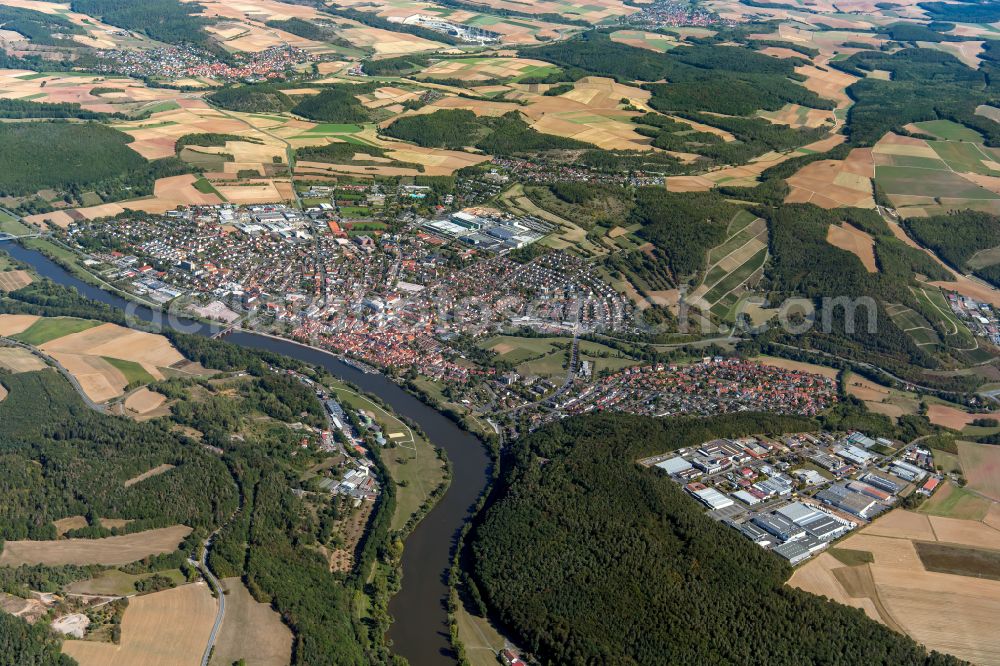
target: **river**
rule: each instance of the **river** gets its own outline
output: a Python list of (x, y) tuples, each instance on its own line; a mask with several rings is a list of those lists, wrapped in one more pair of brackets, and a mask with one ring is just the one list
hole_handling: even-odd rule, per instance
[[(228, 336), (227, 341), (244, 347), (267, 350), (323, 367), (333, 375), (378, 396), (396, 412), (416, 422), (434, 445), (444, 449), (452, 465), (452, 481), (449, 490), (406, 540), (402, 563), (403, 589), (391, 600), (389, 610), (395, 621), (389, 632), (394, 652), (408, 659), (413, 666), (453, 665), (457, 663), (451, 652), (445, 604), (448, 592), (446, 578), (455, 541), (476, 500), (488, 483), (490, 460), (481, 441), (383, 376), (364, 373), (324, 351), (291, 342), (239, 330)], [(74, 287), (88, 298), (123, 309), (139, 319), (163, 325), (163, 314), (81, 281), (40, 253), (13, 243), (3, 243), (0, 247), (18, 260), (31, 265), (41, 275), (63, 285)], [(189, 320), (178, 320), (179, 328), (185, 332), (207, 334), (207, 327)]]

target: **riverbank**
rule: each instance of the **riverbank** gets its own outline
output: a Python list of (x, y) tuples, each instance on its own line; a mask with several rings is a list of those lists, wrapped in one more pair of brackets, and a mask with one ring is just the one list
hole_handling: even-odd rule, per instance
[[(446, 603), (448, 595), (447, 574), (460, 531), (471, 515), (471, 510), (487, 485), (490, 475), (491, 459), (481, 441), (383, 375), (368, 374), (344, 362), (333, 353), (275, 336), (236, 330), (225, 340), (239, 346), (281, 354), (324, 369), (332, 375), (377, 396), (397, 414), (414, 422), (426, 433), (430, 442), (444, 450), (452, 467), (452, 484), (407, 538), (400, 562), (404, 581), (402, 588), (389, 602), (389, 612), (395, 619), (388, 632), (393, 651), (419, 666), (452, 665), (456, 662), (450, 643)], [(39, 252), (16, 244), (3, 246), (15, 259), (30, 265), (40, 275), (65, 286), (75, 287), (83, 296), (120, 309), (128, 308), (137, 319), (160, 326), (184, 326), (189, 329), (181, 332), (207, 334), (211, 328), (190, 318), (166, 322), (163, 311), (129, 302), (121, 296), (84, 282)]]

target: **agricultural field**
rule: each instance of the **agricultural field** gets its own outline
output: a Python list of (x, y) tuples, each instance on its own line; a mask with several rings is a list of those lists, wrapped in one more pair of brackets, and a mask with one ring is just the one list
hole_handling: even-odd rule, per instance
[(875, 181), (886, 193), (902, 216), (922, 216), (966, 208), (991, 212), (1000, 212), (1000, 154), (994, 149), (983, 146), (981, 137), (962, 126), (944, 121), (933, 121), (928, 132), (934, 130), (943, 140), (933, 141), (888, 133), (872, 149), (875, 167)]
[(226, 612), (209, 666), (228, 666), (242, 659), (248, 664), (263, 666), (284, 666), (291, 661), (293, 635), (287, 626), (282, 623), (280, 615), (267, 604), (256, 601), (239, 578), (235, 577), (221, 580), (226, 596)]
[(136, 594), (135, 583), (157, 574), (170, 578), (177, 585), (183, 585), (186, 581), (183, 574), (179, 569), (166, 570), (161, 572), (141, 574), (129, 574), (117, 569), (108, 569), (94, 578), (76, 582), (69, 585), (66, 589), (67, 593), (78, 594), (118, 596), (127, 596)]
[[(122, 395), (127, 387), (164, 379), (166, 370), (187, 360), (162, 336), (125, 328), (114, 324), (71, 318), (34, 318), (15, 315), (0, 315), (0, 334), (9, 335), (22, 342), (35, 346), (55, 360), (74, 376), (87, 396), (95, 402), (104, 402)], [(149, 411), (158, 407), (140, 395), (133, 400), (133, 407), (139, 406)]]
[(1000, 447), (992, 445), (971, 443), (972, 442), (957, 442), (959, 450), (959, 456), (969, 489), (1000, 502)]
[(160, 666), (186, 666), (199, 663), (208, 641), (216, 613), (217, 604), (205, 583), (196, 583), (133, 598), (123, 616), (121, 627), (121, 640), (119, 645), (88, 641), (68, 640), (63, 643), (63, 651), (83, 666), (131, 666), (153, 664)]
[(859, 148), (851, 151), (846, 160), (821, 160), (809, 164), (787, 179), (790, 190), (785, 202), (792, 203), (810, 203), (827, 209), (845, 206), (851, 207), (874, 208), (871, 179), (874, 174), (874, 168), (870, 149)]
[(934, 329), (932, 324), (924, 318), (921, 314), (910, 308), (899, 304), (886, 304), (885, 308), (893, 322), (913, 339), (916, 344), (920, 346), (941, 344), (941, 338)]
[(657, 52), (662, 53), (676, 47), (682, 43), (678, 39), (668, 35), (637, 30), (620, 30), (610, 34), (612, 41), (639, 48), (643, 48)]
[(943, 483), (937, 492), (920, 506), (919, 512), (929, 515), (968, 520), (981, 520), (987, 515), (992, 503), (988, 500), (973, 494), (950, 481)]
[(869, 273), (878, 272), (874, 250), (874, 240), (869, 234), (845, 222), (839, 225), (830, 225), (828, 229), (827, 242), (838, 248), (852, 253), (860, 260)]
[(920, 399), (916, 394), (887, 387), (850, 372), (845, 376), (844, 387), (848, 394), (864, 402), (869, 410), (895, 419), (901, 416), (915, 414), (919, 411)]
[[(1000, 642), (991, 628), (992, 618), (1000, 609), (1000, 582), (986, 579), (996, 558), (1000, 556), (1000, 531), (978, 520), (952, 518), (896, 509), (839, 543), (837, 548), (870, 554), (870, 562), (848, 566), (826, 552), (797, 569), (789, 581), (791, 585), (861, 609), (871, 617), (910, 636), (930, 648), (981, 664), (1000, 663)], [(989, 522), (998, 505), (993, 505), (983, 519)], [(967, 509), (958, 500), (952, 508)], [(946, 614), (950, 621), (942, 624), (941, 617)], [(968, 553), (969, 548), (984, 552)]]
[(450, 79), (475, 82), (496, 79), (510, 80), (516, 83), (520, 78), (542, 76), (559, 71), (555, 66), (545, 62), (529, 59), (500, 57), (498, 58), (462, 58), (441, 60), (422, 70), (415, 78), (422, 79)]
[(8, 271), (0, 271), (0, 291), (15, 291), (31, 284), (33, 279), (29, 271), (22, 270), (12, 270)]
[(45, 369), (47, 366), (43, 360), (28, 350), (18, 347), (0, 347), (0, 367), (14, 373), (31, 372)]
[(56, 541), (6, 541), (0, 560), (0, 565), (17, 566), (24, 564), (41, 564), (53, 566), (69, 564), (99, 564), (117, 566), (140, 560), (150, 555), (173, 552), (191, 531), (189, 527), (179, 525), (170, 527), (99, 539), (67, 539)]
[(747, 290), (746, 286), (757, 277), (768, 256), (767, 244), (768, 240), (767, 226), (763, 219), (747, 216), (737, 216), (742, 221), (730, 225), (729, 236), (724, 243), (708, 252), (709, 265), (701, 284), (692, 291), (689, 300), (693, 305), (710, 311), (717, 316), (725, 318), (729, 315), (736, 296)]

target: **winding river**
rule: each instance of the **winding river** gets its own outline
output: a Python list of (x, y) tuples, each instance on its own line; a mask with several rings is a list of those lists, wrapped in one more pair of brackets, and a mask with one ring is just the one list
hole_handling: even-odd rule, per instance
[[(453, 665), (457, 662), (451, 653), (445, 603), (447, 596), (446, 576), (454, 543), (476, 500), (488, 482), (490, 459), (480, 441), (382, 375), (364, 373), (324, 351), (292, 342), (238, 330), (225, 339), (244, 347), (271, 351), (324, 367), (333, 375), (380, 397), (397, 413), (409, 418), (420, 426), (433, 444), (444, 449), (451, 461), (453, 476), (449, 490), (406, 540), (402, 563), (403, 589), (391, 600), (389, 609), (395, 621), (389, 632), (393, 651), (408, 659), (413, 666)], [(17, 259), (32, 266), (41, 275), (63, 285), (73, 287), (88, 298), (127, 310), (138, 319), (159, 324), (163, 323), (162, 313), (132, 303), (119, 296), (83, 282), (40, 253), (14, 243), (3, 243), (0, 247)], [(183, 331), (207, 334), (207, 328), (189, 320), (181, 320)]]

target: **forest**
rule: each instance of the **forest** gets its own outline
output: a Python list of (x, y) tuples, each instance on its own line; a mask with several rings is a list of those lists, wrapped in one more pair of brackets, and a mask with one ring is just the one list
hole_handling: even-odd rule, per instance
[[(0, 376), (11, 395), (0, 404), (0, 417), (6, 425), (0, 437), (0, 491), (7, 500), (0, 504), (0, 524), (19, 538), (23, 532), (43, 538), (55, 537), (50, 519), (93, 509), (93, 514), (143, 518), (152, 515), (201, 527), (201, 539), (211, 527), (225, 523), (209, 565), (221, 575), (242, 575), (256, 599), (272, 604), (295, 633), (292, 664), (365, 665), (392, 661), (383, 639), (388, 623), (385, 590), (371, 590), (369, 573), (376, 562), (390, 556), (388, 524), (394, 510), (394, 485), (387, 484), (356, 555), (357, 566), (349, 574), (332, 574), (316, 545), (329, 536), (330, 511), (321, 504), (315, 516), (305, 502), (318, 503), (288, 491), (302, 488), (301, 475), (319, 459), (297, 445), (302, 435), (282, 424), (292, 422), (325, 423), (322, 408), (312, 391), (296, 379), (274, 371), (289, 368), (319, 380), (321, 371), (284, 356), (242, 348), (223, 341), (166, 330), (165, 334), (184, 355), (211, 369), (248, 372), (233, 400), (186, 401), (180, 411), (165, 420), (142, 423), (100, 415), (86, 408), (66, 381), (53, 371)], [(121, 313), (46, 280), (0, 298), (0, 311), (73, 315), (121, 322)], [(0, 576), (3, 589), (62, 584), (94, 575), (85, 569), (21, 568), (9, 582)], [(207, 437), (225, 447), (222, 459), (170, 430), (176, 423), (194, 423), (205, 428)], [(253, 437), (231, 438), (225, 429), (260, 413), (273, 418), (275, 427)], [(164, 462), (179, 465), (169, 473), (151, 477), (127, 491), (120, 482)], [(198, 384), (189, 380), (170, 380), (157, 387), (170, 394)], [(22, 650), (27, 656), (51, 638), (40, 632)], [(365, 602), (365, 595), (373, 595), (370, 615), (361, 620), (355, 606)], [(389, 477), (375, 454), (377, 470), (383, 480)], [(52, 416), (42, 423), (37, 419), (38, 409)], [(0, 646), (8, 638), (0, 631)]]
[(187, 43), (204, 43), (209, 39), (204, 27), (211, 24), (209, 20), (199, 15), (206, 9), (196, 2), (183, 2), (179, 0), (143, 0), (139, 3), (132, 0), (72, 0), (71, 7), (73, 11), (96, 17), (104, 22), (117, 27), (142, 33), (155, 40), (172, 44)]
[(83, 109), (79, 103), (57, 103), (39, 102), (17, 99), (0, 99), (0, 118), (9, 119), (42, 119), (46, 118), (57, 119), (71, 118), (85, 120), (105, 121), (112, 118), (121, 120), (128, 119), (126, 115), (118, 113), (110, 114)]
[(964, 210), (936, 216), (904, 219), (903, 226), (919, 243), (935, 252), (939, 257), (957, 270), (964, 272), (968, 269), (967, 263), (977, 252), (1000, 246), (1000, 217), (988, 213), (969, 210)]
[(563, 149), (595, 148), (589, 143), (542, 133), (531, 128), (516, 111), (497, 117), (481, 117), (469, 110), (440, 110), (430, 114), (401, 117), (383, 130), (386, 135), (423, 146), (459, 150), (471, 145), (493, 155), (509, 155), (517, 153)]
[(633, 221), (643, 225), (637, 235), (649, 240), (660, 250), (666, 254), (671, 272), (680, 279), (686, 278), (703, 269), (707, 250), (724, 241), (728, 224), (740, 209), (715, 191), (700, 193), (672, 193), (663, 188), (649, 188), (637, 189), (635, 207), (632, 213)]
[[(108, 417), (88, 409), (63, 377), (50, 370), (14, 375), (0, 375), (0, 380), (11, 393), (0, 405), (0, 417), (5, 425), (0, 434), (0, 486), (4, 499), (0, 506), (0, 539), (53, 539), (56, 535), (52, 521), (72, 515), (93, 515), (147, 521), (146, 527), (185, 524), (192, 527), (214, 528), (236, 508), (236, 494), (225, 466), (209, 453), (172, 433), (164, 423), (141, 423)], [(171, 473), (154, 477), (126, 489), (123, 482), (165, 462), (177, 466)], [(41, 412), (47, 416), (43, 421), (37, 417)]]
[[(185, 163), (173, 157), (147, 161), (128, 146), (133, 138), (112, 128), (92, 122), (78, 123), (53, 121), (47, 122), (0, 123), (0, 151), (5, 158), (0, 169), (0, 196), (25, 196), (48, 188), (61, 194), (66, 203), (83, 204), (82, 194), (92, 190), (105, 202), (152, 195), (155, 179), (188, 173), (190, 169)], [(43, 202), (39, 211), (36, 199), (23, 203), (17, 210), (24, 212), (48, 212), (52, 208)]]
[(772, 666), (883, 664), (960, 664), (959, 660), (939, 654), (927, 654), (921, 646), (854, 609), (784, 586), (791, 570), (777, 557), (750, 542), (734, 530), (705, 516), (702, 508), (661, 472), (639, 467), (634, 460), (721, 437), (800, 431), (816, 427), (804, 419), (760, 414), (742, 414), (703, 419), (684, 417), (660, 419), (608, 413), (569, 419), (549, 425), (515, 443), (505, 463), (497, 490), (473, 529), (468, 561), (474, 582), (492, 615), (544, 663), (585, 664), (730, 664)]
[[(906, 132), (902, 129), (907, 123), (938, 119), (949, 119), (981, 132), (989, 145), (1000, 145), (1000, 125), (975, 114), (976, 106), (989, 102), (994, 94), (989, 87), (988, 64), (979, 70), (971, 69), (950, 54), (930, 49), (907, 48), (890, 54), (876, 51), (861, 51), (830, 65), (862, 78), (847, 89), (855, 103), (848, 112), (847, 129), (851, 142), (857, 145), (871, 146), (889, 131)], [(890, 72), (892, 80), (884, 81), (866, 76), (873, 70)]]
[(84, 30), (65, 17), (55, 13), (51, 14), (25, 8), (0, 5), (0, 23), (3, 29), (19, 33), (36, 45), (41, 46), (78, 46), (78, 43), (70, 39), (54, 36), (84, 34)]
[(670, 85), (647, 83), (644, 87), (652, 91), (651, 107), (664, 112), (705, 111), (729, 115), (747, 116), (759, 110), (778, 110), (788, 102), (819, 109), (831, 109), (835, 105), (794, 82), (802, 78), (793, 70), (800, 60), (773, 58), (739, 45), (696, 44), (662, 54), (613, 42), (605, 32), (591, 31), (576, 38), (522, 51), (524, 56), (541, 59), (563, 67), (567, 72), (563, 78), (574, 80), (589, 74), (609, 76), (625, 81), (670, 81)]
[(295, 104), (287, 95), (277, 88), (269, 84), (251, 84), (234, 87), (223, 88), (206, 96), (206, 100), (216, 106), (232, 111), (251, 113), (275, 113), (289, 111)]
[(78, 662), (60, 652), (60, 641), (50, 634), (47, 626), (43, 624), (31, 625), (24, 620), (4, 612), (0, 612), (0, 663), (4, 666), (75, 666)]
[(366, 122), (371, 118), (368, 111), (355, 96), (363, 91), (354, 86), (327, 87), (319, 94), (307, 97), (294, 106), (291, 110), (294, 114), (316, 121), (334, 123), (361, 123)]

